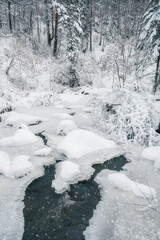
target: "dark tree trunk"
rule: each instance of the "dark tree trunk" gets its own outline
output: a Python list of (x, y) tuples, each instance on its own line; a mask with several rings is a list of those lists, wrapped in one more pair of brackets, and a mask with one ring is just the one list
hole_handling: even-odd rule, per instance
[(54, 11), (52, 6), (51, 10), (52, 14), (52, 21), (51, 19), (52, 23), (52, 40), (54, 37)]
[(9, 27), (11, 34), (12, 32), (12, 25), (11, 12), (11, 3), (12, 2), (8, 1), (8, 13), (9, 23)]
[(159, 81), (158, 81), (160, 76), (159, 72), (160, 58), (160, 52), (159, 50), (159, 55), (157, 59), (156, 69), (155, 80), (153, 90), (154, 93), (156, 93)]
[(48, 0), (45, 0), (46, 8), (46, 19), (47, 33), (47, 42), (49, 46), (51, 46), (51, 42), (52, 40), (50, 32), (50, 26), (49, 13), (48, 4)]
[(90, 0), (90, 50), (92, 53), (92, 23), (93, 11), (92, 0)]
[(33, 33), (33, 19), (32, 21), (33, 15), (33, 11), (31, 6), (30, 12), (30, 16), (29, 21), (30, 27), (29, 31), (31, 36)]
[(55, 35), (54, 44), (53, 55), (56, 56), (57, 56), (57, 52), (58, 38), (58, 13), (56, 10), (55, 23)]
[(38, 42), (40, 42), (40, 32), (39, 19), (39, 0), (37, 0), (36, 3), (36, 18), (37, 26), (37, 30)]

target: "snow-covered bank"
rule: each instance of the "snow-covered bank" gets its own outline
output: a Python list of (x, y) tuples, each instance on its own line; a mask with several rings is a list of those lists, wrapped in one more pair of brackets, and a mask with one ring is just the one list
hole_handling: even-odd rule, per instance
[(92, 99), (91, 104), (93, 116), (98, 127), (103, 130), (108, 134), (125, 142), (129, 141), (135, 144), (146, 145), (160, 145), (160, 136), (156, 131), (158, 128), (160, 121), (160, 104), (158, 105), (155, 101), (155, 99), (152, 95), (133, 92), (134, 91), (122, 90), (118, 90), (120, 91), (115, 91), (109, 94), (103, 94)]
[[(142, 185), (135, 184), (136, 191), (131, 192), (125, 190), (129, 190), (133, 182), (128, 179), (124, 175), (119, 175), (114, 179), (112, 178), (113, 174), (120, 174), (118, 173), (112, 173), (108, 170), (104, 170), (96, 176), (96, 181), (99, 185), (101, 189), (102, 200), (98, 204), (90, 221), (90, 225), (89, 226), (84, 233), (86, 240), (103, 240), (108, 239), (115, 240), (130, 239), (135, 240), (137, 239), (142, 240), (159, 239), (159, 204), (158, 206), (159, 200), (160, 189), (158, 189), (158, 199), (155, 198), (154, 191), (150, 186)], [(143, 166), (144, 168), (132, 173), (127, 172), (128, 175), (133, 176), (137, 179), (140, 179), (139, 174), (143, 171), (148, 171), (148, 167), (145, 163)], [(158, 182), (160, 179), (158, 175), (152, 172), (153, 176), (151, 186), (157, 186)], [(130, 164), (127, 164), (127, 169), (131, 172)], [(122, 179), (117, 179), (121, 176), (124, 178)], [(153, 179), (156, 180), (156, 185)], [(149, 180), (147, 177), (147, 183)], [(119, 188), (115, 188), (115, 186)], [(150, 195), (150, 199), (148, 198)]]

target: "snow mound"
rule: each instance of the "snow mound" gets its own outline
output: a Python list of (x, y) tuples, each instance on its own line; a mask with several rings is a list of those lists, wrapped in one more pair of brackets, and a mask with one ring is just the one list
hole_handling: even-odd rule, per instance
[(115, 142), (111, 140), (107, 140), (89, 131), (80, 129), (78, 129), (71, 132), (58, 144), (57, 148), (58, 152), (64, 153), (68, 158), (78, 158), (89, 153), (100, 150), (110, 148), (117, 148), (117, 146)]
[(146, 159), (154, 161), (154, 165), (156, 168), (160, 168), (160, 146), (155, 146), (147, 148), (142, 151), (141, 156)]
[(57, 135), (66, 135), (70, 132), (76, 129), (77, 129), (77, 125), (71, 120), (63, 120), (58, 124), (57, 128), (57, 132), (56, 130)]
[(125, 174), (121, 173), (112, 173), (114, 174), (109, 174), (108, 176), (108, 180), (110, 184), (119, 189), (125, 191), (130, 191), (132, 189), (132, 185), (133, 183)]
[(57, 113), (52, 116), (55, 118), (62, 119), (63, 120), (68, 119), (72, 120), (72, 116), (66, 113)]
[(70, 161), (66, 160), (66, 161), (58, 163), (56, 166), (56, 173), (55, 180), (52, 181), (52, 187), (54, 187), (56, 192), (59, 193), (61, 193), (68, 189), (70, 184), (76, 183), (79, 178), (81, 177), (81, 173), (78, 165)]
[(34, 152), (34, 155), (37, 156), (47, 156), (51, 153), (52, 149), (53, 148), (48, 147), (47, 147), (40, 149)]
[(153, 161), (160, 160), (160, 146), (152, 146), (154, 147), (149, 147), (143, 150), (141, 154), (143, 158), (145, 158)]
[(134, 193), (135, 195), (146, 198), (154, 198), (156, 197), (156, 193), (155, 189), (143, 184), (140, 184), (129, 179), (125, 174), (121, 173), (113, 173), (108, 175), (108, 182), (113, 186), (121, 190), (126, 191), (130, 191)]
[(26, 155), (22, 155), (15, 157), (11, 162), (9, 155), (7, 153), (0, 151), (0, 173), (1, 173), (7, 177), (12, 178), (18, 178), (28, 174), (30, 172), (34, 170), (34, 168), (33, 164), (29, 161), (30, 159), (30, 157)]
[[(47, 121), (47, 119), (45, 118), (38, 117), (34, 116), (26, 115), (28, 114), (23, 114), (16, 112), (11, 112), (6, 114), (7, 118), (5, 121), (5, 126), (16, 126), (22, 123), (27, 125), (38, 124), (38, 123), (43, 121)], [(2, 119), (3, 121), (3, 117), (2, 115)], [(5, 119), (5, 114), (4, 117)]]
[(30, 157), (25, 155), (20, 155), (22, 156), (19, 156), (13, 159), (11, 163), (11, 167), (9, 173), (10, 171), (10, 175), (16, 178), (18, 178), (26, 175), (30, 172), (34, 170), (34, 168), (33, 164), (29, 161), (30, 159)]
[(38, 139), (38, 137), (37, 137), (28, 129), (26, 125), (21, 125), (21, 129), (16, 130), (16, 131), (13, 136), (8, 137), (0, 139), (0, 146), (7, 147), (13, 147), (20, 146), (32, 143), (37, 141)]
[(0, 173), (1, 173), (7, 176), (10, 168), (10, 159), (8, 154), (4, 152), (0, 151)]

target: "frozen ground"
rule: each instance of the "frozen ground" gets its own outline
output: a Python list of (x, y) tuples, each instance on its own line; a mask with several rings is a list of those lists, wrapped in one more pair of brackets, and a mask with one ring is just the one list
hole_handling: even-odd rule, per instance
[[(53, 106), (26, 108), (28, 107), (17, 107), (15, 110), (19, 115), (24, 114), (30, 116), (29, 121), (30, 126), (21, 128), (17, 130), (17, 124), (12, 124), (12, 127), (7, 127), (4, 121), (0, 122), (0, 143), (1, 141), (0, 151), (6, 152), (0, 155), (1, 159), (8, 158), (5, 165), (3, 161), (0, 161), (0, 167), (2, 173), (0, 177), (0, 240), (18, 240), (22, 239), (24, 229), (23, 208), (23, 200), (26, 188), (31, 181), (39, 176), (43, 175), (43, 165), (53, 164), (56, 159), (63, 161), (56, 163), (56, 176), (53, 176), (53, 186), (59, 193), (68, 189), (70, 184), (90, 178), (94, 171), (92, 166), (97, 163), (102, 163), (107, 160), (119, 155), (124, 154), (131, 162), (125, 166), (124, 175), (120, 175), (120, 179), (114, 176), (115, 172), (107, 170), (104, 170), (98, 174), (95, 180), (100, 186), (102, 198), (95, 210), (89, 226), (84, 233), (87, 240), (118, 240), (122, 239), (141, 240), (156, 240), (160, 239), (158, 236), (160, 231), (160, 216), (159, 212), (160, 194), (160, 188), (159, 184), (160, 180), (159, 170), (154, 167), (153, 159), (144, 156), (143, 148), (124, 144), (116, 144), (120, 139), (114, 141), (103, 132), (95, 128), (90, 111), (87, 105), (93, 94), (99, 94), (101, 92), (92, 90), (88, 95), (84, 95), (79, 92), (75, 93), (69, 91), (65, 94), (59, 96), (61, 101)], [(4, 144), (4, 140), (15, 136), (15, 132), (24, 130), (30, 133), (36, 138), (36, 142), (28, 143), (21, 141), (20, 145), (15, 144), (11, 146)], [(57, 135), (57, 129), (61, 121), (65, 121), (67, 119), (78, 125), (78, 129), (71, 131), (67, 136)], [(12, 162), (15, 175), (13, 179), (5, 175), (4, 171)], [(16, 167), (17, 162), (21, 162), (26, 171), (22, 175), (23, 177), (19, 178), (21, 170)], [(47, 138), (47, 146), (45, 146), (43, 140), (37, 134), (40, 133)], [(31, 116), (35, 116), (39, 119), (44, 120), (35, 125), (35, 119)], [(18, 124), (27, 124), (22, 118), (18, 118)], [(123, 180), (124, 185), (117, 185)], [(24, 139), (28, 135), (24, 133)], [(12, 123), (15, 122), (13, 116)], [(66, 127), (65, 123), (62, 128)], [(32, 169), (28, 168), (32, 166)]]

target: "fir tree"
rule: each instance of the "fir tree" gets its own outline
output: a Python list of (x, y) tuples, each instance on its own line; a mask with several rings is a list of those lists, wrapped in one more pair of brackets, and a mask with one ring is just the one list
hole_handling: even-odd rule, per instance
[(160, 1), (158, 0), (151, 0), (148, 5), (147, 11), (146, 12), (144, 16), (143, 27), (142, 31), (140, 35), (140, 41), (138, 45), (138, 49), (143, 50), (144, 54), (142, 62), (143, 70), (153, 63), (154, 65), (155, 63), (155, 74), (154, 79), (153, 90), (154, 94), (157, 91), (159, 75), (160, 69), (159, 64), (160, 66)]
[(80, 49), (81, 37), (82, 31), (80, 19), (79, 2), (79, 0), (69, 0), (71, 1), (67, 1), (67, 7), (66, 5), (67, 11), (67, 20), (66, 24), (67, 34), (67, 55), (70, 63), (69, 70), (70, 77), (69, 82), (70, 87), (78, 86), (79, 85), (79, 81), (78, 76), (77, 69), (78, 53)]

